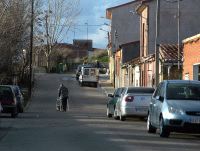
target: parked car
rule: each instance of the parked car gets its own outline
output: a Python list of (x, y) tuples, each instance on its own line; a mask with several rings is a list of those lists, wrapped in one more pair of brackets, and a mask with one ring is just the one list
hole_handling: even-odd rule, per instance
[(117, 88), (114, 92), (113, 94), (108, 94), (108, 98), (109, 96), (110, 98), (107, 103), (107, 117), (109, 117), (109, 118), (113, 116), (116, 104), (116, 103), (118, 99), (121, 95), (124, 88), (123, 87), (121, 88)]
[(20, 86), (14, 85), (13, 86), (14, 90), (17, 101), (18, 112), (21, 113), (25, 112), (24, 111), (24, 98), (22, 93), (19, 87)]
[(2, 112), (5, 113), (11, 113), (11, 117), (14, 117), (12, 118), (16, 117), (18, 113), (17, 100), (16, 95), (15, 97), (14, 87), (10, 85), (0, 85), (0, 100), (3, 110)]
[(147, 117), (148, 109), (152, 95), (154, 91), (154, 88), (146, 87), (126, 87), (123, 91), (121, 96), (117, 101), (114, 113), (114, 118), (117, 119), (119, 118), (122, 121), (126, 120), (126, 117), (136, 116), (143, 117)]
[(88, 67), (85, 66), (81, 67), (81, 72), (79, 78), (79, 82), (80, 86), (88, 85), (93, 84), (94, 87), (97, 87), (98, 86), (99, 76), (99, 72), (98, 68), (92, 67)]
[(88, 64), (84, 64), (82, 65), (78, 65), (78, 66), (76, 70), (76, 80), (79, 80), (79, 77), (81, 73), (81, 68), (84, 67), (92, 67), (92, 65)]
[(159, 130), (160, 137), (169, 137), (171, 131), (172, 132), (179, 132), (196, 133), (200, 133), (200, 82), (198, 81), (180, 80), (167, 80), (160, 83), (152, 97), (149, 108), (148, 114), (147, 127), (147, 131), (150, 133), (156, 133), (156, 129), (160, 129)]

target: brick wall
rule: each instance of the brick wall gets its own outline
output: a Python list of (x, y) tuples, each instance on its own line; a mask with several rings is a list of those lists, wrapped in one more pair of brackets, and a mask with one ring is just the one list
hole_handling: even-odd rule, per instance
[(183, 54), (184, 54), (183, 71), (183, 79), (185, 79), (185, 75), (188, 73), (190, 81), (191, 80), (193, 80), (193, 65), (196, 64), (200, 63), (200, 39), (194, 39), (184, 43)]

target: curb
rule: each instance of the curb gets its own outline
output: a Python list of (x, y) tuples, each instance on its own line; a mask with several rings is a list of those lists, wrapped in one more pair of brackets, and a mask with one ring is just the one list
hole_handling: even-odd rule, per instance
[[(111, 93), (107, 91), (109, 90), (105, 89), (109, 87), (104, 86), (100, 83), (99, 82), (99, 86), (103, 91), (106, 96), (108, 96), (108, 94)], [(114, 88), (111, 86), (108, 88), (113, 89), (113, 93), (114, 92)]]

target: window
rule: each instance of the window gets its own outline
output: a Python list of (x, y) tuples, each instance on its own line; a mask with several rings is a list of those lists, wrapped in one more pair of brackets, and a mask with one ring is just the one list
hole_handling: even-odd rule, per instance
[(153, 93), (154, 92), (154, 88), (132, 88), (128, 89), (128, 92), (126, 93)]
[(84, 75), (89, 75), (89, 69), (85, 69), (84, 71)]
[(189, 84), (171, 83), (167, 85), (167, 99), (172, 100), (198, 100), (199, 102), (200, 98), (200, 85), (198, 84)]
[(95, 76), (96, 74), (95, 75), (96, 70), (95, 69), (91, 69), (90, 74), (92, 75), (90, 76)]
[(200, 81), (200, 64), (198, 67), (198, 81)]
[(160, 94), (163, 83), (160, 83), (157, 88), (153, 96), (153, 97), (160, 96)]

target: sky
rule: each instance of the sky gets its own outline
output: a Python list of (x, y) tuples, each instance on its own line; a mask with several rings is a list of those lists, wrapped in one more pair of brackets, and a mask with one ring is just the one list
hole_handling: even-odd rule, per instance
[[(115, 6), (129, 2), (134, 0), (80, 0), (80, 14), (77, 19), (76, 22), (76, 26), (71, 29), (67, 36), (66, 41), (68, 43), (72, 43), (74, 38), (75, 39), (88, 39), (86, 38), (93, 40), (93, 47), (96, 48), (100, 48), (105, 49), (108, 41), (107, 36), (107, 31), (109, 31), (109, 27), (103, 24), (106, 23), (110, 23), (108, 22), (110, 21), (105, 18), (106, 14), (106, 9)], [(106, 31), (99, 30), (101, 28)]]

